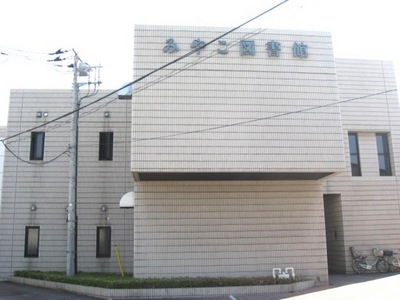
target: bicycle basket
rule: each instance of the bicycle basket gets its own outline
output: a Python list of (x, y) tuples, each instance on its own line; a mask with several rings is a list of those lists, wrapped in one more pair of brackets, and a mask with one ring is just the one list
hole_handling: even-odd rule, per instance
[(383, 256), (393, 256), (394, 252), (395, 251), (389, 250), (383, 250)]
[(362, 257), (364, 257), (360, 254), (362, 253), (357, 252), (354, 247), (349, 247), (349, 249), (353, 258), (354, 259)]

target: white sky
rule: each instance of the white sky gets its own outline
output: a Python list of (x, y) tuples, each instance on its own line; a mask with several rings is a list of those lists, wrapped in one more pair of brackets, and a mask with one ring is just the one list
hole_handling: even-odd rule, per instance
[[(102, 65), (101, 75), (102, 89), (116, 89), (133, 79), (133, 32), (135, 24), (176, 25), (235, 27), (277, 4), (280, 0), (199, 0), (195, 1), (183, 0), (115, 0), (111, 1), (87, 0), (54, 1), (46, 0), (3, 0), (0, 6), (1, 11), (0, 24), (0, 51), (7, 49), (17, 49), (29, 52), (51, 53), (60, 48), (65, 49), (74, 48), (82, 59), (91, 65)], [(397, 32), (400, 27), (400, 2), (393, 0), (290, 0), (278, 8), (246, 26), (250, 28), (266, 28), (327, 31), (332, 33), (335, 57), (389, 60), (394, 61), (399, 87), (400, 77), (400, 37)], [(72, 73), (61, 72), (47, 63), (9, 56), (0, 55), (0, 125), (7, 125), (8, 98), (10, 89), (36, 88), (55, 88), (70, 89), (72, 85)]]

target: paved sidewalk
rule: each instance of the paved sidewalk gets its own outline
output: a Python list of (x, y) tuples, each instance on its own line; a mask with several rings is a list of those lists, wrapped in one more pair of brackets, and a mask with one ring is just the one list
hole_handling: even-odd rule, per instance
[[(200, 297), (191, 298), (197, 300), (280, 300), (284, 299), (293, 300), (377, 300), (400, 300), (400, 273), (390, 273), (386, 274), (366, 274), (354, 275), (330, 274), (330, 286), (315, 287), (302, 292), (290, 293), (260, 294), (231, 295)], [(98, 299), (93, 297), (84, 296), (64, 291), (41, 288), (0, 280), (0, 300), (35, 300), (37, 299), (46, 300), (50, 299), (55, 300), (81, 300)], [(141, 300), (136, 298), (134, 300)]]
[[(299, 292), (290, 293), (257, 294), (235, 295), (211, 296), (206, 297), (191, 298), (197, 300), (281, 300), (285, 299), (292, 300), (379, 300), (400, 300), (400, 273), (389, 273), (385, 274), (377, 273), (366, 274), (349, 275), (341, 274), (332, 274), (329, 276), (330, 280), (329, 286), (314, 287), (314, 288)], [(158, 300), (156, 299), (134, 299), (137, 300)]]

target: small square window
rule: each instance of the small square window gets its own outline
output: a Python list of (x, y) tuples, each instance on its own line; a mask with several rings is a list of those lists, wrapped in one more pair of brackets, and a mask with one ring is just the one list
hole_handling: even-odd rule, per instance
[(107, 226), (100, 226), (98, 227), (97, 227), (96, 248), (96, 257), (101, 258), (107, 257), (111, 257), (111, 227)]
[(99, 135), (99, 160), (113, 160), (113, 132), (100, 132)]
[(38, 226), (27, 226), (25, 229), (25, 246), (24, 257), (39, 257), (39, 247), (40, 227)]
[(31, 132), (31, 136), (30, 153), (30, 160), (43, 160), (44, 156), (44, 150), (45, 136), (45, 132)]

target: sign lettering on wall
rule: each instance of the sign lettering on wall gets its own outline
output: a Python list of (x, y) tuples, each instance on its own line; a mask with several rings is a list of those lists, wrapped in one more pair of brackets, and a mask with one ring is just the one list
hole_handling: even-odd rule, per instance
[[(241, 56), (256, 56), (256, 45), (254, 40), (241, 40), (239, 43), (239, 50)], [(308, 45), (303, 42), (299, 42), (295, 41), (292, 46), (292, 51), (293, 57), (302, 58), (308, 58)], [(279, 57), (281, 50), (281, 43), (274, 40), (272, 40), (265, 43), (267, 53), (269, 57)], [(173, 38), (166, 39), (166, 44), (163, 49), (163, 53), (172, 53), (177, 52), (181, 49), (179, 47)], [(207, 43), (199, 38), (193, 40), (190, 46), (193, 49), (199, 54), (203, 48), (202, 47)], [(219, 48), (217, 49), (217, 53), (225, 55), (229, 53), (227, 40), (218, 40)]]

